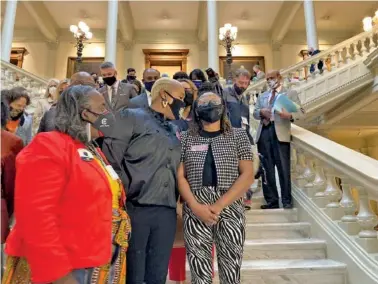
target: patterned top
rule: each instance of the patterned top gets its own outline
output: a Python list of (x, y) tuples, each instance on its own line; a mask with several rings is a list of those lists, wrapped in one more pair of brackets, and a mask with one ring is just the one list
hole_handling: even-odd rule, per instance
[(185, 166), (186, 176), (192, 191), (200, 190), (202, 186), (204, 165), (208, 149), (210, 144), (212, 149), (217, 173), (217, 187), (219, 191), (227, 191), (239, 176), (239, 171), (238, 162), (241, 160), (253, 160), (252, 149), (246, 131), (240, 128), (233, 128), (231, 133), (226, 133), (213, 138), (202, 137), (199, 135), (191, 135), (186, 131), (181, 133), (181, 145), (182, 143), (181, 160)]

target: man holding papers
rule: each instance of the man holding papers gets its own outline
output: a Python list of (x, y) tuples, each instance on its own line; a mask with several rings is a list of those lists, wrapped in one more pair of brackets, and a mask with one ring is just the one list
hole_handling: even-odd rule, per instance
[(284, 90), (283, 85), (282, 78), (279, 71), (271, 71), (267, 73), (266, 78), (269, 88), (270, 89), (258, 97), (254, 112), (254, 118), (260, 120), (260, 124), (257, 130), (256, 140), (259, 152), (263, 155), (266, 160), (265, 166), (267, 183), (263, 185), (263, 192), (267, 205), (262, 205), (261, 209), (270, 209), (279, 208), (279, 197), (276, 184), (275, 173), (275, 167), (277, 167), (281, 189), (281, 195), (283, 207), (287, 209), (292, 208), (291, 184), (290, 169), (290, 152), (291, 130), (291, 123), (303, 118), (305, 112), (301, 106), (298, 94), (295, 90)]

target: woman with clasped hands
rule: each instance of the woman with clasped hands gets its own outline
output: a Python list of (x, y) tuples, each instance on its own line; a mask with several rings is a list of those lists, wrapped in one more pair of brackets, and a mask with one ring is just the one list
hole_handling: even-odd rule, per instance
[(183, 211), (184, 227), (184, 236), (191, 273), (192, 283), (212, 283), (212, 246), (215, 242), (218, 260), (220, 284), (239, 284), (245, 233), (245, 218), (242, 197), (254, 181), (251, 146), (247, 134), (243, 129), (231, 128), (226, 113), (225, 105), (221, 97), (213, 93), (204, 93), (193, 105), (194, 119), (187, 132), (183, 132), (181, 137), (182, 149), (181, 162), (178, 172), (179, 191), (185, 202)]
[(126, 283), (126, 253), (130, 228), (130, 221), (124, 209), (125, 199), (122, 183), (93, 140), (99, 136), (98, 128), (105, 120), (109, 122), (115, 117), (107, 111), (104, 98), (92, 87), (79, 85), (68, 88), (61, 96), (56, 107), (55, 131), (38, 134), (28, 146), (18, 155), (16, 163), (17, 167), (15, 198), (15, 212), (16, 224), (6, 242), (7, 265), (2, 283), (64, 283), (74, 284), (95, 283), (99, 284), (110, 283)]

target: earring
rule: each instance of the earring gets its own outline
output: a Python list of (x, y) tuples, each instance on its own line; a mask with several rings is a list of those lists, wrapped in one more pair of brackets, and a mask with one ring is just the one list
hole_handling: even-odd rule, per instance
[(163, 100), (162, 103), (163, 107), (166, 108), (168, 104), (168, 101), (167, 100)]

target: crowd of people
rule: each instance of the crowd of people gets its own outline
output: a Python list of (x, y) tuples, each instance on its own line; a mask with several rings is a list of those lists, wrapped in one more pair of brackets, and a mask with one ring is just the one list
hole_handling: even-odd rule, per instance
[[(188, 74), (179, 70), (172, 79), (151, 68), (144, 70), (141, 82), (137, 77), (135, 68), (128, 68), (126, 79), (120, 80), (114, 63), (104, 62), (99, 68), (99, 73), (76, 72), (69, 80), (49, 80), (44, 98), (40, 100), (33, 115), (26, 112), (30, 99), (27, 89), (20, 87), (1, 91), (2, 201), (2, 241), (5, 245), (6, 262), (2, 283), (63, 283), (74, 284), (95, 283), (166, 284), (168, 270), (170, 280), (184, 283), (186, 274), (185, 263), (187, 259), (190, 269), (191, 283), (212, 283), (214, 275), (214, 247), (217, 255), (220, 284), (241, 283), (241, 267), (245, 237), (245, 205), (242, 198), (251, 199), (251, 185), (263, 170), (263, 190), (267, 203), (262, 209), (278, 208), (279, 200), (275, 177), (275, 166), (279, 174), (284, 208), (292, 208), (290, 177), (290, 123), (303, 117), (304, 111), (292, 113), (272, 109), (275, 100), (280, 93), (299, 104), (297, 92), (283, 89), (282, 78), (278, 71), (267, 72), (266, 77), (269, 89), (258, 98), (253, 116), (260, 121), (257, 138), (254, 142), (249, 127), (250, 116), (249, 100), (244, 94), (251, 81), (251, 73), (245, 69), (236, 70), (233, 85), (223, 88), (218, 80), (219, 76), (210, 67), (205, 73), (198, 68)], [(252, 150), (256, 141), (262, 167), (257, 169), (253, 161), (259, 158)], [(257, 79), (262, 80), (264, 75), (256, 66)]]

